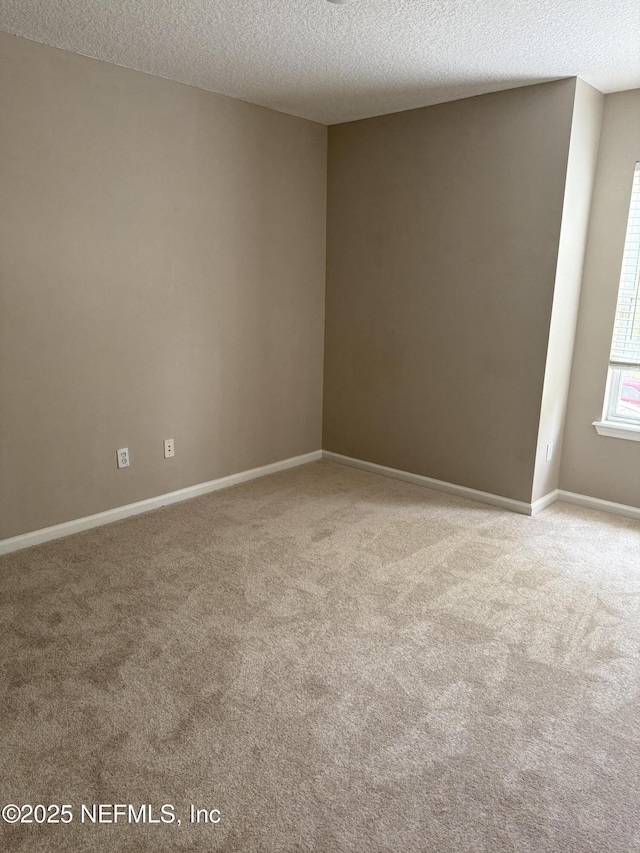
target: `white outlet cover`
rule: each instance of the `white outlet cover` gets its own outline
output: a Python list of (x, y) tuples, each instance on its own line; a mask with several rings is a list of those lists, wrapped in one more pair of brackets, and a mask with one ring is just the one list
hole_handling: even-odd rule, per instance
[(129, 452), (128, 448), (117, 449), (117, 465), (119, 469), (131, 466), (130, 465), (129, 456)]
[(169, 458), (174, 457), (175, 453), (175, 447), (173, 439), (165, 439), (164, 442), (164, 457)]

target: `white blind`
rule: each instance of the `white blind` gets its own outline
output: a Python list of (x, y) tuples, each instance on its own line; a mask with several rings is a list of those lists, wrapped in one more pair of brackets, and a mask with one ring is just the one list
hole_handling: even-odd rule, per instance
[(629, 216), (628, 221), (619, 289), (610, 361), (612, 365), (625, 365), (640, 366), (640, 163), (636, 163), (635, 167)]

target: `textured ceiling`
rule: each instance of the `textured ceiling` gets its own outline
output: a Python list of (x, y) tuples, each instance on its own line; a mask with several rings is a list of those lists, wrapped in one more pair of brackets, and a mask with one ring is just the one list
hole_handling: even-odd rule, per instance
[(357, 0), (351, 5), (335, 5), (324, 0), (49, 0), (0, 0), (0, 30), (328, 124), (411, 108), (565, 76), (580, 76), (603, 92), (640, 87), (640, 0)]

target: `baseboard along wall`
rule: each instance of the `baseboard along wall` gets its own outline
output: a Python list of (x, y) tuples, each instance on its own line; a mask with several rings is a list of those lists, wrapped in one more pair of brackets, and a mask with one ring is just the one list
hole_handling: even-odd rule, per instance
[(534, 516), (557, 500), (634, 519), (640, 521), (640, 508), (608, 501), (562, 490), (555, 490), (537, 501), (528, 503), (373, 463), (328, 451), (317, 450), (312, 452), (188, 487), (158, 496), (118, 507), (102, 512), (5, 539), (0, 541), (0, 555), (6, 554), (146, 512), (288, 469), (323, 459), (461, 497), (481, 503), (495, 506), (529, 516)]
[[(345, 456), (324, 450), (321, 455), (324, 459), (418, 485), (431, 489), (455, 495), (482, 503), (496, 506), (529, 516), (535, 514), (532, 504), (435, 479), (425, 476)], [(537, 505), (545, 501), (546, 497), (535, 503), (536, 512), (545, 507)], [(550, 501), (544, 506), (549, 505)]]
[(563, 490), (558, 490), (557, 495), (557, 500), (591, 509), (602, 511), (636, 520), (640, 520), (640, 507), (622, 504), (584, 495)]
[(168, 493), (98, 513), (6, 539), (0, 541), (0, 555), (12, 552), (113, 522), (196, 497), (251, 480), (321, 459), (323, 451), (317, 450), (309, 453), (293, 457), (263, 466), (198, 484)]

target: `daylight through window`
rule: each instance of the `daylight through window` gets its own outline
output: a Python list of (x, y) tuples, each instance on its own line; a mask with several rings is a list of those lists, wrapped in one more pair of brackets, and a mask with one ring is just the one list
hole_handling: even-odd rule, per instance
[(629, 215), (624, 250), (610, 359), (610, 371), (604, 419), (640, 427), (640, 163), (636, 163), (635, 167)]

